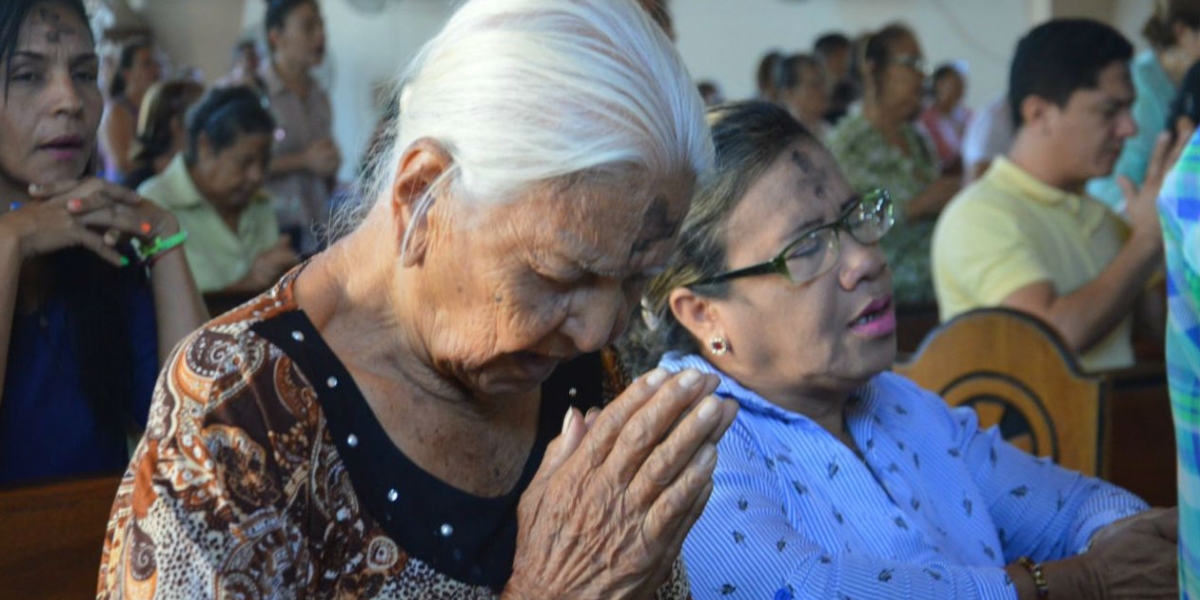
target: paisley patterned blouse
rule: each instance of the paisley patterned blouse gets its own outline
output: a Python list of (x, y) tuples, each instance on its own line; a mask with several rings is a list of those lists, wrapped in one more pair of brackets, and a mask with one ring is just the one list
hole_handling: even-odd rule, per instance
[[(106, 535), (97, 598), (388, 598), (496, 598), (509, 577), (515, 549), (517, 502), (540, 463), (546, 445), (557, 433), (568, 405), (587, 407), (602, 404), (623, 383), (611, 355), (585, 355), (561, 366), (542, 387), (542, 407), (536, 443), (515, 490), (498, 498), (478, 498), (441, 482), (408, 460), (390, 441), (347, 372), (294, 301), (293, 290), (296, 270), (269, 292), (206, 325), (183, 342), (158, 380), (146, 433), (119, 488)], [(679, 561), (658, 598), (689, 598), (686, 575)]]

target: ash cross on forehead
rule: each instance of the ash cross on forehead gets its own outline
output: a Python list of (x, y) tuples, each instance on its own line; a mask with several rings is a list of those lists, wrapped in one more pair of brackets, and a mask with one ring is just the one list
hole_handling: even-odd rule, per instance
[(675, 233), (678, 223), (670, 221), (667, 203), (665, 197), (659, 196), (654, 199), (650, 207), (645, 214), (642, 228), (638, 240), (632, 247), (631, 255), (644, 252), (656, 243), (670, 239)]
[(790, 157), (792, 161), (800, 171), (802, 175), (810, 185), (817, 199), (826, 199), (826, 185), (828, 174), (825, 169), (818, 168), (809, 156), (805, 153), (798, 150), (793, 150)]
[(39, 7), (36, 12), (36, 17), (34, 24), (40, 24), (46, 26), (45, 41), (52, 44), (58, 44), (63, 36), (73, 36), (77, 34), (76, 29), (62, 22), (61, 9), (55, 8)]

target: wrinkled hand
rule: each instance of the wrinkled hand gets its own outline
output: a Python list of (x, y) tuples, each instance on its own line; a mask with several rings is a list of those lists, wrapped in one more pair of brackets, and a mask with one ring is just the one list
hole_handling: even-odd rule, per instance
[(518, 540), (513, 572), (503, 598), (650, 598), (668, 576), (688, 531), (702, 512), (712, 489), (711, 477), (716, 464), (715, 444), (736, 416), (736, 404), (710, 396), (718, 379), (689, 370), (671, 377), (657, 368), (638, 380), (608, 407), (585, 418), (572, 407), (567, 416), (562, 434), (549, 445), (541, 467), (521, 499), (518, 509)]
[(0, 216), (0, 232), (17, 237), (22, 260), (73, 247), (84, 247), (115, 266), (120, 266), (122, 256), (113, 248), (120, 240), (135, 237), (147, 240), (157, 236), (168, 236), (178, 231), (178, 224), (172, 215), (125, 188), (96, 178), (56, 183), (30, 186), (31, 201), (19, 209)]
[(340, 167), (341, 161), (340, 153), (333, 141), (329, 139), (324, 139), (310, 145), (305, 151), (305, 163), (308, 169), (322, 178), (334, 177)]
[(1162, 133), (1157, 141), (1145, 174), (1144, 182), (1139, 189), (1125, 175), (1117, 178), (1126, 202), (1126, 210), (1133, 233), (1133, 237), (1161, 249), (1162, 232), (1157, 207), (1157, 200), (1166, 177), (1182, 153), (1191, 137), (1192, 130), (1181, 130), (1172, 145), (1168, 133)]
[(250, 283), (252, 287), (264, 289), (272, 285), (289, 269), (299, 263), (299, 259), (292, 249), (290, 236), (283, 234), (275, 245), (261, 253), (255, 260), (250, 269)]
[(1133, 599), (1145, 600), (1168, 599), (1175, 600), (1179, 599), (1177, 571), (1178, 510), (1172, 509), (1155, 509), (1115, 522), (1094, 534), (1088, 552), (1081, 557), (1093, 572), (1093, 580), (1098, 582), (1099, 594), (1092, 597), (1108, 600)]

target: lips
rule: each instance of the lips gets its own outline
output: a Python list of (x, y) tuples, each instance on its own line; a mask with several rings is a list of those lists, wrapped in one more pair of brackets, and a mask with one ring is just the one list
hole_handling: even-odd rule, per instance
[(66, 135), (56, 137), (42, 143), (37, 146), (38, 150), (46, 152), (58, 160), (70, 160), (79, 156), (84, 150), (84, 141), (83, 137), (75, 135)]
[(873, 301), (862, 310), (858, 314), (848, 325), (851, 330), (866, 337), (871, 338), (886, 336), (894, 333), (896, 326), (895, 314), (891, 296), (887, 296)]
[(526, 351), (527, 352), (519, 352), (513, 355), (516, 363), (524, 376), (537, 381), (543, 381), (548, 378), (561, 361), (560, 359), (553, 357)]

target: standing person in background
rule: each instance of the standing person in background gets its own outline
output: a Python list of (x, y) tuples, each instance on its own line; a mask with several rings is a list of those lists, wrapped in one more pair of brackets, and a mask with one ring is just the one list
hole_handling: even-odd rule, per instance
[(926, 133), (934, 143), (936, 148), (943, 173), (960, 174), (963, 168), (961, 150), (967, 127), (971, 117), (971, 111), (961, 104), (967, 87), (965, 77), (953, 64), (943, 64), (936, 69), (932, 77), (933, 100), (921, 115), (921, 123)]
[(826, 138), (828, 126), (823, 119), (829, 107), (830, 101), (830, 90), (827, 80), (825, 67), (817, 60), (811, 56), (803, 54), (795, 54), (784, 60), (782, 70), (782, 77), (779, 83), (779, 96), (780, 102), (790, 115), (804, 125), (813, 136), (822, 141)]
[(960, 188), (961, 177), (941, 175), (936, 153), (930, 142), (913, 124), (920, 112), (925, 78), (925, 63), (919, 43), (914, 33), (904, 25), (892, 24), (862, 39), (858, 62), (864, 93), (862, 114), (843, 118), (830, 134), (828, 144), (851, 185), (860, 193), (879, 188), (888, 189), (895, 204), (896, 227), (880, 242), (894, 274), (895, 299), (898, 305), (927, 304), (935, 301), (930, 266), (930, 243), (935, 221), (944, 206)]
[(1130, 67), (1136, 97), (1131, 111), (1138, 130), (1135, 135), (1126, 140), (1113, 172), (1105, 177), (1092, 180), (1087, 187), (1088, 193), (1100, 200), (1119, 214), (1126, 215), (1127, 211), (1119, 179), (1123, 177), (1139, 186), (1143, 183), (1156, 140), (1166, 125), (1169, 106), (1186, 71), (1196, 60), (1200, 60), (1200, 3), (1196, 0), (1156, 0), (1154, 13), (1143, 26), (1142, 35), (1152, 48), (1137, 55)]
[(1012, 144), (1014, 133), (1011, 109), (1008, 102), (1008, 95), (1007, 91), (991, 102), (969, 122), (962, 147), (963, 173), (963, 183), (964, 187), (982, 176), (991, 165), (995, 158), (1007, 153)]
[(341, 162), (341, 155), (332, 137), (332, 115), (329, 97), (311, 75), (311, 70), (324, 62), (326, 47), (324, 23), (316, 0), (269, 0), (265, 22), (271, 59), (262, 72), (271, 107), (279, 126), (266, 188), (274, 199), (280, 228), (291, 235), (299, 253), (314, 252), (320, 246), (315, 232), (328, 222), (328, 204)]
[(123, 47), (109, 90), (109, 94), (100, 128), (100, 145), (105, 163), (105, 178), (116, 183), (136, 168), (132, 155), (142, 101), (152, 85), (161, 79), (162, 69), (152, 44), (144, 39), (127, 44)]
[(155, 84), (145, 96), (138, 119), (137, 134), (132, 152), (134, 168), (118, 182), (129, 189), (136, 189), (147, 179), (161, 173), (179, 151), (183, 150), (185, 139), (184, 117), (189, 107), (200, 98), (204, 91), (202, 85), (186, 80), (175, 80)]
[(759, 99), (773, 103), (779, 101), (778, 83), (784, 57), (780, 52), (773, 50), (761, 57), (756, 74), (756, 82)]
[(834, 32), (821, 35), (814, 44), (813, 54), (825, 67), (830, 87), (830, 105), (825, 115), (825, 119), (830, 125), (834, 125), (847, 114), (851, 106), (858, 98), (858, 89), (854, 82), (851, 69), (852, 61), (853, 44), (849, 38), (843, 34)]

